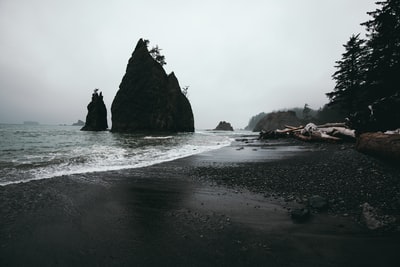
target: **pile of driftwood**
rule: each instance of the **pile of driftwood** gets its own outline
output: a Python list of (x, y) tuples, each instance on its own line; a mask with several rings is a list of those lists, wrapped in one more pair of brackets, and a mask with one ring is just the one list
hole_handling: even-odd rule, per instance
[(321, 125), (317, 125), (310, 123), (305, 126), (294, 127), (286, 125), (284, 129), (278, 129), (271, 131), (261, 131), (259, 137), (261, 139), (270, 139), (286, 137), (294, 137), (304, 141), (322, 141), (335, 142), (346, 141), (355, 142), (355, 147), (358, 151), (375, 156), (395, 161), (400, 163), (400, 129), (392, 131), (361, 133), (356, 137), (354, 130), (348, 128), (345, 123), (330, 123)]
[(345, 123), (331, 123), (320, 125), (316, 125), (313, 123), (309, 123), (304, 126), (295, 127), (286, 125), (284, 129), (278, 129), (271, 131), (261, 131), (259, 138), (262, 139), (266, 139), (286, 137), (290, 137), (290, 136), (306, 141), (328, 141), (332, 142), (345, 141), (355, 141), (355, 130), (349, 129), (346, 127)]

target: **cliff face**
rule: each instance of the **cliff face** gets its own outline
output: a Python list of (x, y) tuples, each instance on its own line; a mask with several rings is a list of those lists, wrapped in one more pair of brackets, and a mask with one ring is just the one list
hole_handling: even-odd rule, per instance
[(161, 65), (151, 57), (144, 41), (140, 38), (128, 63), (127, 68), (111, 107), (112, 119), (112, 132), (119, 132), (157, 131), (176, 132), (186, 131), (190, 132), (194, 131), (194, 121), (191, 106), (187, 98), (183, 95), (177, 79), (173, 73), (167, 75)]
[(88, 113), (86, 118), (86, 122), (83, 128), (80, 129), (83, 131), (103, 131), (107, 129), (108, 128), (107, 119), (107, 112), (106, 107), (104, 103), (102, 93), (98, 94), (96, 89), (92, 95), (92, 99), (88, 106), (87, 105)]
[(284, 112), (276, 112), (267, 114), (267, 115), (258, 122), (256, 126), (253, 130), (253, 132), (258, 132), (262, 130), (267, 131), (272, 131), (277, 129), (281, 129), (285, 128), (285, 125), (296, 126), (302, 125), (300, 120), (296, 115), (294, 111), (286, 111)]

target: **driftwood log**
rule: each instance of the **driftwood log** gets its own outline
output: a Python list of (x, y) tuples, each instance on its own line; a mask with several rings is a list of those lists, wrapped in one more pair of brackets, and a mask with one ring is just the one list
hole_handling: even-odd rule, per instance
[(303, 134), (298, 132), (294, 132), (294, 136), (299, 139), (305, 141), (321, 141), (334, 142), (341, 141), (341, 139), (337, 137), (331, 136), (327, 134), (320, 132), (313, 132), (306, 135)]
[(326, 141), (331, 142), (346, 141), (355, 141), (355, 134), (354, 130), (348, 129), (344, 123), (330, 123), (321, 125), (317, 125), (310, 123), (305, 126), (296, 126), (285, 125), (285, 129), (277, 129), (273, 131), (261, 131), (259, 138), (262, 139), (269, 139), (285, 137), (293, 136), (294, 137), (304, 141)]
[(390, 159), (400, 163), (400, 134), (386, 134), (378, 132), (372, 133), (364, 133), (360, 135), (357, 139), (356, 144), (356, 149), (361, 152), (375, 156), (381, 157), (386, 159)]

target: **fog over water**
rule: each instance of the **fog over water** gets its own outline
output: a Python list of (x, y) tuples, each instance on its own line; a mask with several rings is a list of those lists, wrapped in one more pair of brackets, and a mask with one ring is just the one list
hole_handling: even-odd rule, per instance
[(86, 106), (89, 102), (94, 88), (99, 88), (103, 93), (110, 121), (110, 107), (125, 71), (126, 65), (139, 38), (150, 39), (150, 46), (158, 44), (166, 58), (166, 72), (174, 71), (182, 87), (190, 85), (188, 93), (195, 117), (195, 125), (197, 129), (213, 128), (222, 120), (230, 121), (235, 128), (245, 127), (250, 117), (262, 111), (267, 112), (287, 107), (303, 106), (306, 102), (315, 110), (327, 102), (326, 93), (332, 91), (334, 84), (331, 78), (336, 60), (340, 60), (344, 45), (352, 34), (364, 33), (364, 28), (358, 24), (371, 18), (365, 13), (376, 9), (375, 0), (346, 0), (324, 1), (319, 0), (249, 1), (207, 1), (174, 0), (170, 1), (106, 1), (0, 0), (0, 51), (0, 122), (15, 123), (30, 120), (54, 124), (65, 123), (70, 124), (86, 117)]

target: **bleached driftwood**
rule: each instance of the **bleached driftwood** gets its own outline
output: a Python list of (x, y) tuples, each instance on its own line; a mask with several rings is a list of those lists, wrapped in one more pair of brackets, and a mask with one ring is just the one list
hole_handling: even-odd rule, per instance
[(386, 131), (383, 133), (388, 134), (400, 134), (400, 127), (399, 129)]
[(302, 129), (301, 129), (300, 133), (303, 135), (310, 136), (314, 133), (320, 132), (318, 131), (318, 127), (313, 123), (309, 123)]
[(329, 135), (341, 138), (345, 137), (353, 139), (355, 139), (355, 130), (344, 128), (346, 127), (330, 127), (326, 128), (319, 128), (320, 131), (324, 132)]
[(286, 125), (284, 126), (288, 129), (294, 130), (298, 130), (304, 128), (304, 126), (302, 125), (298, 126), (294, 126)]
[[(355, 137), (355, 131), (342, 127), (336, 126), (342, 124), (327, 124), (318, 126), (312, 123), (308, 123), (301, 131), (301, 134), (304, 135), (312, 137), (312, 139), (320, 140), (335, 141), (339, 141), (343, 139), (344, 137), (354, 139)], [(323, 126), (325, 127), (320, 127)]]
[(303, 133), (299, 132), (294, 133), (294, 136), (299, 139), (305, 141), (334, 141), (332, 142), (340, 141), (341, 139), (337, 137), (331, 136), (325, 133), (316, 131), (313, 131), (306, 135), (307, 134), (301, 134)]
[(296, 126), (285, 125), (285, 129), (278, 129), (274, 131), (264, 132), (260, 132), (260, 138), (263, 139), (276, 138), (280, 137), (293, 136), (299, 139), (306, 141), (318, 140), (321, 141), (340, 141), (344, 139), (351, 140), (355, 140), (355, 131), (345, 127), (345, 123), (329, 123), (321, 125), (317, 125), (310, 123), (305, 126), (301, 126), (295, 127)]
[(281, 133), (288, 133), (303, 129), (305, 127), (303, 126), (296, 127), (290, 126), (285, 125), (286, 128), (281, 130), (279, 129), (275, 130), (276, 132)]

